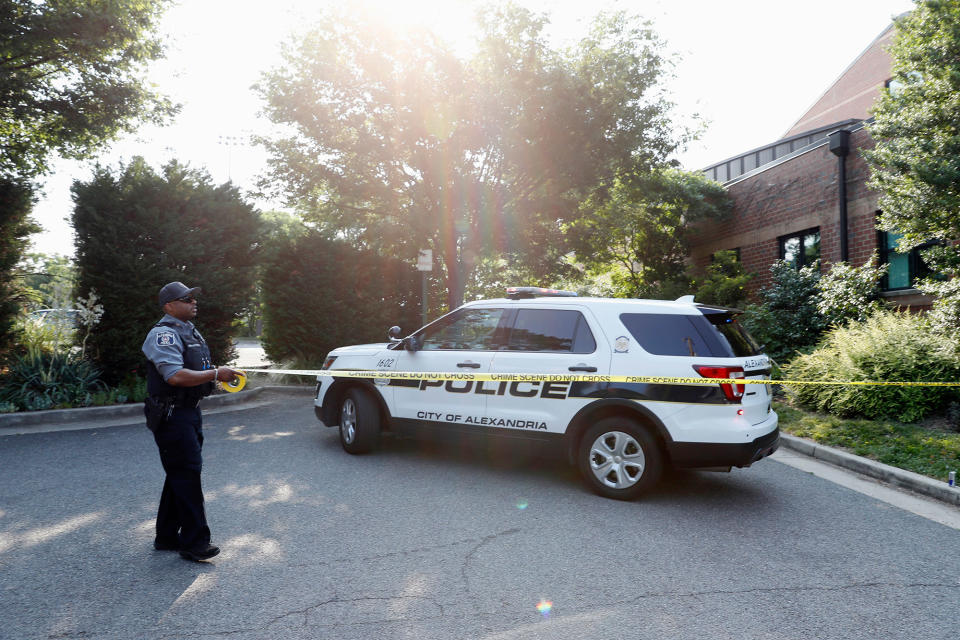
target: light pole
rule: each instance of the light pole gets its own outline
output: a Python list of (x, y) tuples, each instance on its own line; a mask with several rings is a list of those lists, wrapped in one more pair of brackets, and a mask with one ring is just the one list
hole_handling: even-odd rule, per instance
[(232, 181), (232, 147), (246, 146), (246, 140), (243, 136), (221, 135), (218, 138), (218, 144), (227, 147), (228, 173), (228, 181)]

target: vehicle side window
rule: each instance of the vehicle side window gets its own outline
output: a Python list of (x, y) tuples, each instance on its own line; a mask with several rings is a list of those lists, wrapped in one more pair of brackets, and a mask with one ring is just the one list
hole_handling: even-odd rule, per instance
[[(705, 336), (696, 325), (703, 322), (702, 316), (637, 313), (625, 313), (620, 315), (620, 319), (633, 337), (645, 351), (654, 355), (679, 356), (722, 356), (727, 354), (716, 353), (716, 339), (711, 335)], [(710, 330), (708, 325), (705, 329)]]
[(596, 350), (596, 342), (582, 313), (573, 310), (533, 309), (519, 309), (508, 341), (507, 350), (521, 351), (591, 353)]
[(451, 315), (442, 322), (427, 328), (420, 337), (420, 350), (491, 350), (496, 349), (495, 333), (504, 311), (503, 309), (470, 308)]

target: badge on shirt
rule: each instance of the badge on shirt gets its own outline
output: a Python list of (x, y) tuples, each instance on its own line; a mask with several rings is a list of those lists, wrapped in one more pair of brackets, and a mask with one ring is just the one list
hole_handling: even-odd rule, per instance
[(174, 337), (174, 333), (170, 332), (159, 332), (156, 337), (158, 346), (173, 346), (175, 343)]

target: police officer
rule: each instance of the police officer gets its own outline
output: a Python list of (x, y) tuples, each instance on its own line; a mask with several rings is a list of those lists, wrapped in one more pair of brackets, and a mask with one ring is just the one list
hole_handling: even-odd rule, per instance
[(166, 315), (149, 331), (141, 349), (147, 358), (147, 385), (148, 397), (145, 403), (147, 425), (153, 433), (166, 475), (157, 516), (154, 548), (160, 550), (178, 550), (183, 557), (197, 561), (206, 561), (219, 553), (219, 548), (210, 543), (210, 534), (205, 515), (201, 479), (202, 416), (198, 405), (200, 400), (211, 393), (217, 380), (227, 382), (235, 379), (238, 372), (230, 368), (213, 366), (208, 346), (191, 321), (196, 316), (199, 287), (189, 288), (181, 282), (171, 282), (162, 287), (159, 293), (159, 303)]

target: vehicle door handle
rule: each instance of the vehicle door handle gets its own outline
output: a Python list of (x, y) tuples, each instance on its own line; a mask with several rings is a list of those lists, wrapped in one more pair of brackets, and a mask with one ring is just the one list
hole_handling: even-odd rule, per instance
[(482, 364), (472, 362), (470, 361), (465, 362), (457, 363), (456, 367), (471, 368), (480, 368)]
[(593, 366), (581, 365), (572, 366), (568, 367), (568, 371), (580, 371), (592, 373), (597, 371), (597, 367)]

